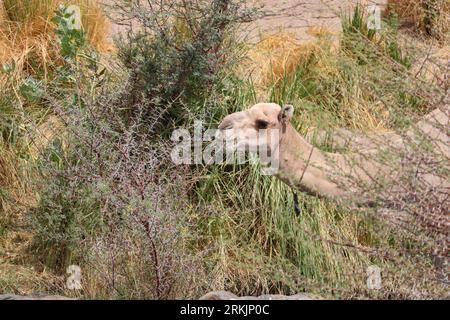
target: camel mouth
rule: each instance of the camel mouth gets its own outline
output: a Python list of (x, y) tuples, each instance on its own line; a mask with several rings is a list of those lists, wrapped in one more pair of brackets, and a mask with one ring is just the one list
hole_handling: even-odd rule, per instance
[(223, 127), (219, 126), (215, 133), (215, 139), (218, 140), (225, 140), (230, 138), (230, 136), (229, 132), (232, 132), (232, 127)]
[(229, 123), (225, 123), (223, 122), (219, 124), (218, 128), (221, 132), (222, 131), (228, 130), (233, 128), (233, 125)]

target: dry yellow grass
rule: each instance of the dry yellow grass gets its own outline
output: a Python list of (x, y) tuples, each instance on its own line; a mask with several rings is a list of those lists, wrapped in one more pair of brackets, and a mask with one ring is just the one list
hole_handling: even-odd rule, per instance
[(21, 223), (16, 220), (20, 219), (16, 217), (14, 223), (11, 223), (7, 231), (2, 233), (0, 237), (0, 291), (4, 293), (14, 293), (24, 295), (31, 295), (40, 292), (58, 292), (63, 290), (65, 277), (60, 275), (56, 275), (39, 264), (29, 249), (33, 236), (30, 232), (18, 227)]
[(49, 144), (57, 137), (63, 139), (63, 147), (65, 147), (64, 140), (66, 131), (64, 126), (57, 116), (51, 115), (45, 119), (42, 123), (37, 124), (36, 128), (27, 128), (21, 148), (29, 156), (29, 160), (21, 159), (17, 156), (17, 150), (5, 143), (0, 143), (0, 218), (8, 220), (20, 217), (23, 211), (36, 205), (38, 201), (38, 193), (34, 190), (31, 182), (37, 173), (28, 162), (36, 160)]
[[(347, 127), (371, 131), (385, 131), (387, 120), (389, 114), (380, 102), (372, 101), (362, 90), (357, 83), (346, 83), (336, 59), (339, 54), (339, 38), (323, 28), (310, 28), (309, 33), (315, 36), (315, 40), (301, 43), (296, 39), (295, 34), (282, 32), (265, 37), (249, 49), (247, 62), (242, 65), (240, 73), (252, 79), (258, 99), (262, 100), (269, 99), (267, 95), (271, 88), (276, 87), (283, 79), (293, 74), (301, 67), (306, 70), (312, 69), (324, 78), (333, 79), (344, 84), (341, 88), (343, 107), (340, 111), (340, 117), (347, 120)], [(309, 125), (314, 126), (316, 119), (318, 115), (310, 111), (302, 114), (302, 121)]]
[(51, 20), (57, 7), (60, 3), (76, 4), (81, 8), (83, 28), (86, 32), (89, 43), (101, 52), (109, 50), (112, 47), (107, 38), (109, 26), (108, 21), (96, 0), (73, 0), (69, 1), (53, 0), (0, 0), (0, 65), (14, 60), (17, 72), (26, 71), (32, 74), (40, 70), (46, 78), (49, 64), (55, 62), (59, 59), (54, 32), (53, 34), (54, 26)]
[[(80, 7), (82, 14), (82, 21), (89, 43), (101, 51), (108, 50), (110, 45), (107, 39), (108, 21), (96, 0), (72, 0), (68, 1), (54, 0), (0, 0), (0, 65), (13, 62), (15, 66), (14, 76), (19, 81), (24, 73), (33, 75), (38, 73), (46, 80), (50, 67), (60, 62), (59, 50), (54, 32), (54, 26), (51, 20), (58, 5), (62, 3), (76, 4)], [(20, 161), (8, 146), (0, 144), (0, 190), (6, 194), (0, 197), (0, 212), (11, 213), (18, 211), (20, 207), (29, 207), (37, 200), (27, 184), (30, 180), (21, 169)], [(54, 136), (54, 131), (62, 128), (51, 118), (38, 127), (32, 138), (26, 139), (25, 143), (29, 148), (29, 155), (35, 159), (39, 151), (44, 148), (50, 138)], [(7, 77), (0, 72), (0, 85), (4, 85)], [(53, 131), (49, 131), (51, 126)]]
[[(23, 26), (30, 23), (33, 24), (40, 20), (48, 24), (50, 20), (54, 15), (54, 12), (60, 4), (72, 4), (80, 7), (82, 15), (82, 23), (88, 39), (91, 44), (100, 50), (109, 48), (109, 44), (106, 37), (109, 27), (109, 23), (101, 8), (98, 0), (3, 0), (3, 10), (4, 22), (14, 22)], [(41, 34), (49, 30), (46, 28), (34, 28), (29, 35)]]
[(0, 144), (0, 148), (1, 152), (0, 157), (0, 208), (1, 218), (7, 220), (16, 217), (22, 208), (33, 206), (36, 202), (35, 194), (31, 191), (30, 178), (30, 173), (24, 170), (15, 152), (5, 145)]
[(333, 52), (337, 51), (339, 46), (338, 37), (327, 29), (323, 27), (312, 27), (308, 29), (307, 33), (315, 37), (314, 40), (301, 43), (297, 40), (294, 33), (282, 32), (265, 36), (257, 43), (251, 47), (248, 53), (248, 61), (243, 66), (243, 70), (246, 70), (247, 75), (251, 75), (253, 82), (258, 86), (262, 86), (276, 83), (284, 77), (293, 73), (302, 63), (306, 63), (313, 56), (324, 56), (324, 45), (327, 50)]
[[(28, 210), (37, 206), (39, 201), (38, 191), (33, 186), (32, 181), (36, 179), (38, 173), (34, 168), (32, 161), (18, 157), (17, 152), (14, 147), (0, 142), (0, 277), (0, 290), (27, 295), (40, 291), (62, 291), (63, 278), (46, 271), (35, 259), (34, 254), (28, 249), (34, 235), (24, 227), (25, 214)], [(39, 154), (57, 134), (63, 135), (59, 130), (63, 130), (62, 125), (55, 116), (51, 116), (34, 130), (28, 134), (24, 142), (31, 158), (36, 158)]]
[[(427, 1), (409, 0), (388, 0), (387, 13), (394, 12), (403, 20), (414, 25), (417, 28), (423, 31), (426, 30), (426, 20), (427, 10), (424, 4)], [(449, 17), (450, 13), (450, 0), (427, 0), (436, 11), (440, 13), (431, 23), (433, 28), (433, 33), (443, 39), (447, 38), (450, 30), (450, 21)]]
[(248, 54), (252, 78), (256, 85), (267, 85), (278, 81), (285, 76), (295, 71), (299, 64), (315, 51), (319, 49), (315, 43), (299, 44), (295, 38), (295, 35), (288, 33), (279, 33), (264, 38), (251, 49)]

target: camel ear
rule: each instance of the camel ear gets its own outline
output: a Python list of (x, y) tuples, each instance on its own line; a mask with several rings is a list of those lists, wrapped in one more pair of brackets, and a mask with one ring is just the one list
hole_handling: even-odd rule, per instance
[(285, 122), (289, 122), (293, 115), (294, 111), (294, 106), (292, 105), (285, 105), (281, 108), (279, 119), (280, 117), (280, 121)]

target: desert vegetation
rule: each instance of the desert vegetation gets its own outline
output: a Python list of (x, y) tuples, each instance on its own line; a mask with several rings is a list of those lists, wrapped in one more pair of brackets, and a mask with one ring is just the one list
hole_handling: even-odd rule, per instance
[[(246, 43), (245, 32), (251, 22), (266, 13), (240, 0), (198, 0), (157, 2), (114, 0), (105, 5), (93, 0), (51, 1), (0, 1), (0, 293), (49, 293), (89, 299), (150, 299), (197, 298), (212, 290), (228, 290), (237, 295), (284, 294), (306, 293), (315, 297), (339, 299), (443, 299), (448, 298), (449, 176), (448, 140), (423, 135), (416, 124), (437, 110), (447, 116), (436, 128), (448, 138), (448, 15), (448, 1), (389, 1), (379, 30), (368, 30), (365, 6), (361, 4), (339, 13), (343, 29), (339, 36), (323, 28), (310, 29), (316, 39), (303, 43), (287, 32), (262, 35), (259, 43)], [(194, 121), (201, 120), (209, 128), (216, 128), (225, 116), (263, 101), (296, 106), (291, 125), (322, 152), (359, 153), (368, 158), (375, 157), (368, 147), (377, 150), (378, 161), (390, 165), (399, 158), (395, 183), (382, 183), (341, 203), (297, 191), (274, 177), (261, 174), (261, 164), (250, 157), (244, 164), (202, 165), (174, 165), (169, 155), (175, 143), (170, 134), (179, 127), (193, 131)], [(69, 265), (80, 266), (82, 274), (81, 289), (71, 291), (66, 285)], [(67, 4), (81, 7), (83, 29), (68, 28)], [(379, 266), (383, 285), (376, 290), (367, 287), (367, 267)], [(126, 31), (110, 40), (109, 23), (117, 24)], [(422, 177), (428, 172), (442, 179), (432, 185)], [(362, 138), (355, 143), (347, 139), (349, 132)], [(371, 201), (361, 205), (360, 199), (369, 196)]]

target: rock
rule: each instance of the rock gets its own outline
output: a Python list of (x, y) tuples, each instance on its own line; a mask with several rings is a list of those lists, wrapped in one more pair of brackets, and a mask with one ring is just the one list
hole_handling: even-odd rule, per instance
[(77, 300), (72, 298), (71, 298), (58, 295), (37, 295), (25, 296), (10, 294), (0, 294), (0, 300)]
[(277, 294), (271, 295), (249, 296), (245, 296), (239, 297), (232, 293), (227, 291), (214, 291), (206, 294), (199, 299), (202, 300), (314, 300), (314, 298), (306, 294), (297, 294), (289, 296), (285, 295), (281, 295)]

